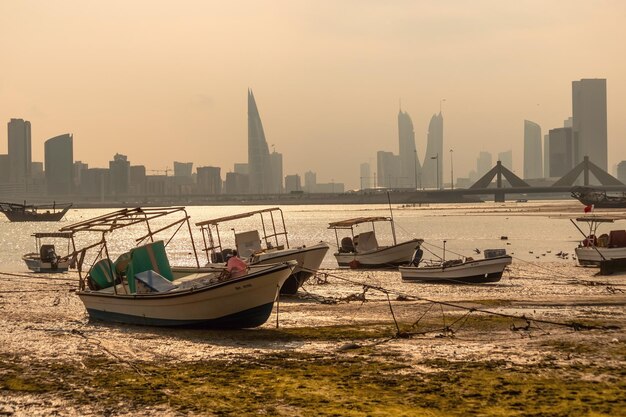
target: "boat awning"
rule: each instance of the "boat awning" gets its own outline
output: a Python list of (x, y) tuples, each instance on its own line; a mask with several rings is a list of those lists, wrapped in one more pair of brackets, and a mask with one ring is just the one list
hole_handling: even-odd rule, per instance
[(624, 216), (584, 216), (582, 217), (577, 217), (575, 221), (584, 222), (609, 223), (613, 223), (614, 221), (626, 219), (626, 217)]
[(329, 229), (335, 229), (350, 228), (356, 225), (363, 223), (382, 221), (391, 221), (391, 217), (385, 217), (380, 216), (376, 217), (362, 217), (344, 220), (342, 221), (329, 223)]
[(36, 238), (65, 238), (69, 239), (73, 236), (73, 232), (37, 232), (32, 235), (32, 236)]
[(258, 214), (266, 213), (275, 211), (282, 212), (280, 208), (276, 207), (264, 209), (248, 212), (227, 216), (214, 219), (207, 220), (195, 223), (196, 226), (215, 225), (224, 222), (229, 221), (246, 218)]

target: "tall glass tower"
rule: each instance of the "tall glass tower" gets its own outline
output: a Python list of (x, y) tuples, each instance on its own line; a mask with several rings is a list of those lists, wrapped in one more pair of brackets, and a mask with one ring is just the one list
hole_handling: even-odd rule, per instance
[(441, 112), (432, 116), (429, 125), (429, 129), (427, 137), (427, 144), (426, 153), (422, 167), (422, 182), (424, 187), (432, 188), (441, 187), (443, 183), (443, 165), (444, 160), (443, 147), (443, 117)]
[(249, 174), (250, 194), (268, 194), (274, 192), (275, 188), (273, 185), (272, 167), (268, 145), (265, 136), (261, 120), (252, 90), (248, 89), (248, 158)]
[(399, 153), (400, 161), (400, 179), (399, 183), (401, 187), (408, 188), (420, 188), (420, 166), (416, 149), (414, 129), (412, 121), (409, 114), (400, 110), (398, 114)]

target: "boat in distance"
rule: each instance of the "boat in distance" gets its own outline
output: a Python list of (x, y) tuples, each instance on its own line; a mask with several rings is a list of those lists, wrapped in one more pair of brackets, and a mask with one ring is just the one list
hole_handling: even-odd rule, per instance
[[(412, 259), (413, 253), (424, 240), (416, 238), (408, 241), (397, 243), (394, 225), (392, 217), (377, 216), (373, 217), (362, 217), (329, 223), (328, 229), (335, 230), (338, 251), (334, 255), (340, 267), (363, 268), (394, 268), (404, 264), (408, 264)], [(385, 246), (379, 244), (376, 236), (375, 223), (389, 223), (392, 230), (393, 244)], [(371, 224), (371, 230), (355, 234), (355, 227), (364, 224)], [(339, 236), (339, 230), (348, 230), (350, 235), (342, 238), (340, 243)]]
[(592, 206), (596, 208), (626, 208), (626, 193), (621, 193), (618, 195), (610, 195), (606, 191), (583, 186), (579, 186), (572, 189), (571, 196), (579, 201), (586, 206)]
[[(129, 324), (160, 326), (189, 326), (217, 328), (248, 328), (260, 326), (269, 318), (280, 288), (295, 266), (295, 262), (251, 266), (245, 271), (235, 274), (229, 274), (225, 267), (200, 267), (187, 214), (184, 207), (139, 207), (120, 210), (61, 228), (62, 232), (71, 232), (73, 243), (76, 236), (86, 233), (95, 234), (96, 241), (74, 251), (72, 257), (76, 260), (79, 277), (78, 295), (92, 319)], [(189, 250), (180, 251), (186, 258), (189, 252), (193, 257), (192, 265), (171, 266), (166, 247), (180, 229), (189, 231)], [(130, 232), (140, 232), (141, 226), (145, 226), (145, 233), (134, 240), (140, 244), (114, 257), (109, 251), (118, 241), (116, 232), (124, 229), (122, 234), (126, 243)], [(172, 235), (166, 240), (156, 238), (173, 231)], [(176, 216), (173, 221), (165, 216)], [(158, 226), (150, 222), (158, 221)]]
[(481, 259), (466, 258), (466, 259), (456, 259), (443, 262), (437, 265), (411, 266), (400, 266), (399, 269), (403, 282), (417, 282), (434, 283), (457, 284), (467, 284), (497, 282), (500, 280), (506, 267), (512, 263), (512, 257), (508, 255), (499, 256)]
[(71, 262), (68, 256), (59, 256), (54, 244), (41, 242), (45, 239), (63, 239), (67, 241), (67, 247), (66, 254), (70, 254), (70, 247), (72, 232), (37, 232), (32, 235), (35, 239), (35, 246), (39, 252), (33, 252), (23, 255), (22, 259), (30, 270), (34, 272), (65, 272), (69, 269)]
[[(200, 226), (204, 242), (204, 250), (210, 263), (222, 263), (233, 253), (232, 249), (224, 247), (220, 233), (220, 224), (229, 223), (228, 229), (234, 233), (234, 243), (238, 255), (250, 265), (265, 264), (295, 260), (297, 264), (291, 275), (285, 282), (281, 288), (281, 294), (295, 294), (298, 290), (319, 268), (329, 248), (328, 244), (321, 242), (312, 245), (290, 246), (283, 213), (279, 207), (272, 207), (199, 222), (195, 226)], [(235, 231), (231, 222), (250, 218), (255, 217), (259, 220), (260, 228), (243, 231)]]
[(58, 221), (62, 219), (72, 206), (72, 203), (62, 204), (49, 204), (31, 205), (16, 203), (4, 202), (0, 202), (0, 212), (4, 213), (7, 218), (12, 222), (32, 222), (30, 221), (47, 222)]

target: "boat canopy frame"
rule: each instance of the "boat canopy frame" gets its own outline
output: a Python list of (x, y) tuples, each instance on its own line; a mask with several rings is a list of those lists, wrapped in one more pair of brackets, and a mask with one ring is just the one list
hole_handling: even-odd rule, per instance
[[(200, 227), (202, 234), (204, 246), (202, 250), (206, 255), (210, 263), (213, 255), (224, 250), (222, 244), (219, 225), (223, 223), (252, 217), (258, 215), (260, 219), (262, 228), (262, 234), (261, 239), (265, 241), (266, 248), (270, 248), (273, 244), (278, 249), (282, 244), (284, 248), (289, 249), (289, 240), (282, 209), (278, 207), (270, 207), (272, 208), (261, 209), (203, 221), (194, 224)], [(277, 228), (277, 221), (282, 226), (282, 230)], [(230, 229), (235, 233), (235, 228)], [(281, 239), (284, 239), (284, 243), (281, 243)]]
[[(164, 244), (165, 248), (185, 224), (187, 225), (193, 253), (197, 267), (201, 267), (199, 261), (188, 214), (185, 207), (136, 207), (134, 208), (126, 208), (119, 210), (87, 220), (63, 227), (59, 229), (61, 233), (65, 232), (71, 234), (73, 251), (71, 255), (72, 263), (76, 263), (79, 276), (79, 284), (80, 290), (85, 290), (87, 274), (83, 274), (83, 266), (87, 251), (96, 248), (100, 248), (90, 268), (104, 257), (111, 259), (107, 243), (107, 235), (116, 230), (140, 224), (145, 224), (147, 233), (135, 239), (137, 247), (147, 240), (154, 243), (154, 235), (174, 227), (178, 226)], [(78, 250), (76, 248), (75, 235), (82, 232), (101, 233), (100, 240)], [(182, 217), (154, 230), (151, 226), (150, 222), (162, 217), (169, 216), (181, 213)], [(111, 276), (114, 276), (114, 267), (112, 263), (109, 264)], [(117, 294), (117, 287), (113, 286), (115, 294)]]
[(375, 236), (376, 232), (375, 224), (378, 222), (390, 222), (393, 239), (393, 244), (396, 245), (397, 243), (394, 222), (393, 217), (383, 216), (373, 216), (371, 217), (360, 217), (329, 223), (328, 229), (333, 229), (335, 233), (337, 247), (340, 248), (339, 234), (337, 230), (350, 230), (352, 241), (355, 238), (354, 227), (366, 223), (370, 223)]

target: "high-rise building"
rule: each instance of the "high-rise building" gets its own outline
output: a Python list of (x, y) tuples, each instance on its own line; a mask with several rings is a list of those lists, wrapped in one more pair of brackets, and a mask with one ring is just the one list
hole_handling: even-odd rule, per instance
[(608, 168), (607, 127), (607, 102), (606, 79), (583, 79), (572, 82), (572, 94), (573, 126), (572, 124), (575, 164), (580, 163), (587, 155), (591, 162), (607, 172)]
[(426, 152), (422, 166), (421, 173), (422, 186), (428, 188), (440, 187), (443, 182), (444, 163), (443, 142), (443, 117), (441, 112), (432, 116), (429, 124), (429, 128), (427, 138), (427, 145)]
[(45, 176), (47, 186), (48, 194), (53, 195), (67, 195), (72, 193), (74, 188), (73, 145), (73, 136), (70, 134), (63, 134), (47, 140), (44, 145)]
[(270, 160), (272, 180), (271, 183), (272, 186), (271, 193), (275, 194), (279, 194), (283, 192), (283, 155), (274, 151), (270, 155)]
[(75, 190), (79, 190), (83, 174), (83, 172), (87, 170), (89, 168), (88, 164), (84, 163), (81, 161), (75, 161), (73, 167), (74, 188)]
[(371, 168), (370, 164), (366, 162), (367, 163), (361, 163), (360, 166), (360, 187), (362, 190), (372, 188), (372, 177)]
[(512, 171), (513, 171), (513, 169), (512, 150), (502, 152), (498, 153), (498, 159), (504, 167)]
[(130, 185), (130, 163), (127, 159), (128, 156), (117, 153), (114, 156), (114, 160), (109, 162), (109, 166), (111, 186), (111, 190), (114, 196), (128, 194)]
[(546, 133), (543, 138), (544, 138), (543, 147), (543, 177), (548, 179), (550, 170), (549, 161), (550, 161), (549, 154), (549, 135), (550, 134)]
[(146, 194), (147, 188), (147, 182), (146, 167), (143, 165), (138, 165), (132, 166), (131, 164), (130, 169), (130, 189), (129, 187), (130, 194), (137, 196), (142, 196)]
[(387, 151), (377, 151), (377, 183), (379, 187), (395, 188), (399, 187), (400, 179), (400, 169), (399, 156)]
[(224, 183), (224, 193), (232, 195), (235, 194), (245, 194), (249, 193), (250, 188), (249, 181), (249, 175), (238, 172), (227, 172), (226, 177)]
[(253, 194), (268, 194), (274, 191), (272, 170), (268, 145), (265, 136), (263, 127), (254, 96), (251, 90), (248, 90), (248, 160), (249, 170), (250, 192)]
[[(528, 120), (524, 120), (524, 165), (523, 174), (525, 179), (537, 179), (543, 177), (542, 140), (541, 142), (541, 127), (536, 123)], [(506, 167), (510, 169), (512, 167)]]
[(0, 183), (5, 183), (9, 182), (10, 175), (9, 162), (9, 158), (7, 154), (1, 154), (0, 157)]
[(285, 189), (286, 193), (297, 192), (301, 192), (302, 190), (300, 176), (296, 174), (292, 175), (287, 175), (285, 178)]
[(478, 179), (482, 177), (493, 168), (493, 164), (492, 157), (491, 153), (482, 151), (479, 154), (477, 161), (477, 170), (476, 174)]
[(418, 188), (418, 178), (420, 169), (416, 147), (414, 130), (412, 121), (409, 114), (400, 110), (398, 114), (399, 155), (400, 159), (400, 177), (399, 186), (406, 188)]
[(197, 193), (205, 195), (211, 195), (222, 194), (221, 168), (217, 167), (205, 166), (207, 167), (197, 167)]
[(316, 173), (311, 171), (306, 171), (304, 177), (304, 191), (308, 193), (312, 193), (316, 191), (316, 186), (317, 182)]
[(103, 201), (106, 195), (110, 195), (110, 182), (109, 169), (103, 168), (90, 168), (84, 171), (81, 179), (80, 190), (81, 195), (85, 197), (97, 198), (101, 201)]
[(12, 182), (19, 182), (21, 183), (30, 178), (31, 174), (31, 163), (32, 159), (31, 152), (31, 123), (22, 119), (11, 119), (8, 124), (8, 147), (9, 169), (9, 180)]
[(621, 181), (622, 183), (626, 184), (626, 161), (621, 161), (617, 166), (617, 179)]
[(192, 178), (193, 164), (193, 162), (180, 162), (174, 161), (173, 165), (174, 167), (174, 175), (175, 177), (186, 178)]
[(573, 169), (575, 165), (574, 154), (574, 145), (572, 128), (566, 127), (553, 129), (549, 130), (549, 142), (547, 158), (549, 158), (549, 177), (561, 177)]

